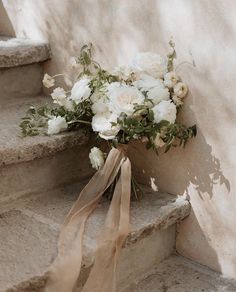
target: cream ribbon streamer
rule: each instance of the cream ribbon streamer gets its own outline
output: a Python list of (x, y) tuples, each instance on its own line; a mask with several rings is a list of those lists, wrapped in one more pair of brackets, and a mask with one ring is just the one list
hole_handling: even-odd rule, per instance
[(82, 258), (82, 244), (85, 224), (90, 214), (93, 212), (106, 189), (110, 186), (121, 168), (120, 177), (116, 185), (113, 197), (107, 215), (104, 228), (98, 236), (97, 247), (94, 264), (87, 280), (81, 292), (116, 292), (116, 270), (117, 258), (124, 242), (129, 232), (129, 219), (131, 183), (131, 165), (129, 160), (126, 156), (124, 147), (119, 149), (112, 148), (107, 158), (104, 167), (98, 170), (82, 191), (65, 219), (59, 238), (58, 245), (58, 254), (48, 272), (48, 279), (44, 291), (47, 292), (73, 292), (80, 273)]

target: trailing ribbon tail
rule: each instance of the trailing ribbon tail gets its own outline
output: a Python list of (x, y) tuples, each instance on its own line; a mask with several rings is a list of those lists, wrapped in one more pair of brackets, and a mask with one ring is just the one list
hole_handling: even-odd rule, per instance
[(104, 166), (96, 172), (89, 182), (81, 192), (78, 199), (74, 204), (67, 216), (61, 230), (58, 245), (58, 255), (47, 272), (48, 278), (44, 291), (47, 292), (72, 292), (74, 288), (80, 272), (82, 259), (82, 243), (84, 232), (85, 224), (89, 216), (95, 209), (100, 199), (105, 191), (111, 184), (114, 180), (125, 158), (123, 152), (114, 148), (113, 147), (107, 158)]

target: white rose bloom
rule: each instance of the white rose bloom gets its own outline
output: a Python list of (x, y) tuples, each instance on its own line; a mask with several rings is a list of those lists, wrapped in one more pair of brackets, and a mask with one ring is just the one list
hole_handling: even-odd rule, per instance
[(170, 96), (169, 89), (163, 86), (165, 85), (161, 84), (160, 85), (150, 89), (147, 94), (147, 98), (151, 100), (154, 104), (155, 105), (156, 105), (162, 101), (165, 100), (169, 100)]
[(154, 143), (156, 147), (162, 147), (166, 144), (165, 143), (162, 139), (160, 133), (157, 133), (157, 134), (154, 140)]
[(105, 86), (105, 91), (106, 91), (108, 95), (112, 92), (118, 88), (122, 86), (123, 85), (119, 82), (113, 82), (111, 83), (106, 83)]
[(164, 76), (164, 82), (165, 86), (167, 86), (169, 88), (175, 87), (174, 86), (177, 82), (179, 79), (177, 75), (174, 71), (173, 71), (166, 73)]
[(177, 83), (174, 87), (174, 94), (179, 97), (181, 98), (185, 97), (188, 91), (188, 89), (186, 85), (187, 84), (185, 84), (181, 82)]
[(52, 93), (51, 95), (54, 103), (61, 105), (59, 106), (64, 106), (64, 105), (66, 98), (66, 93), (64, 89), (59, 87), (57, 88), (55, 88)]
[(100, 137), (106, 140), (110, 140), (115, 138), (115, 137), (118, 133), (120, 129), (119, 126), (112, 126), (112, 122), (116, 123), (117, 121), (117, 115), (110, 113), (105, 113), (101, 114), (95, 114), (92, 120), (92, 125), (93, 131), (98, 132)]
[(47, 130), (48, 135), (58, 134), (59, 133), (67, 129), (68, 126), (66, 121), (64, 117), (59, 116), (55, 116), (48, 120), (48, 132)]
[(116, 114), (119, 115), (123, 112), (129, 116), (133, 114), (134, 110), (134, 105), (137, 104), (141, 104), (144, 102), (145, 98), (143, 94), (135, 87), (125, 85), (121, 85), (121, 86), (113, 88), (114, 89), (109, 91), (109, 101), (110, 99), (109, 107), (111, 112)]
[(154, 87), (163, 85), (162, 86), (164, 87), (163, 82), (161, 79), (157, 79), (152, 77), (152, 76), (145, 74), (141, 74), (139, 79), (138, 80), (134, 82), (134, 86), (135, 86), (139, 89), (143, 91), (147, 91)]
[(43, 81), (42, 81), (44, 86), (47, 88), (50, 88), (54, 86), (55, 84), (55, 79), (46, 73), (44, 76)]
[(89, 86), (89, 82), (92, 81), (87, 77), (83, 77), (83, 78), (76, 82), (73, 87), (71, 91), (71, 99), (75, 101), (77, 104), (81, 102), (89, 97), (91, 93), (91, 90)]
[(101, 168), (104, 164), (104, 155), (102, 151), (98, 148), (97, 147), (93, 147), (90, 152), (89, 156), (90, 160), (91, 163), (93, 168), (97, 170)]
[(146, 73), (156, 78), (162, 78), (167, 71), (167, 58), (164, 56), (149, 52), (144, 52), (142, 53), (138, 53), (134, 58), (132, 61), (132, 65), (134, 69), (145, 72)]
[(152, 109), (154, 113), (154, 119), (156, 123), (158, 123), (163, 120), (169, 121), (170, 123), (174, 123), (176, 119), (176, 112), (177, 114), (176, 106), (169, 100), (167, 101), (162, 101)]
[(172, 95), (172, 99), (175, 105), (178, 106), (179, 106), (183, 105), (183, 101), (182, 98), (179, 97), (175, 95)]

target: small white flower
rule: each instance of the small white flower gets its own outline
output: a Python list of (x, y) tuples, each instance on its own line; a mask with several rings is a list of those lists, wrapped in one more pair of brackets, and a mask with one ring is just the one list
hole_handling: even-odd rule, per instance
[(160, 85), (150, 89), (147, 94), (148, 99), (152, 100), (153, 104), (156, 105), (162, 101), (165, 100), (169, 100), (170, 96), (169, 89), (163, 86), (165, 85), (161, 84)]
[(125, 66), (117, 66), (119, 67), (115, 67), (113, 71), (111, 73), (116, 76), (117, 76), (121, 79), (125, 80), (129, 79), (134, 71), (131, 67)]
[(112, 123), (116, 123), (117, 121), (117, 115), (110, 113), (104, 113), (102, 114), (97, 114), (93, 116), (92, 123), (92, 127), (94, 132), (99, 132), (99, 136), (104, 139), (107, 140), (111, 140), (115, 138), (118, 133), (120, 129), (119, 126), (113, 126)]
[(47, 88), (50, 88), (54, 86), (55, 84), (55, 79), (46, 73), (44, 76), (43, 81), (42, 81), (44, 86)]
[(71, 99), (75, 101), (77, 104), (83, 101), (89, 97), (91, 93), (91, 90), (89, 86), (89, 82), (92, 81), (87, 77), (83, 77), (83, 78), (76, 82), (73, 87), (71, 91)]
[(183, 105), (183, 101), (182, 98), (181, 98), (176, 95), (172, 95), (172, 99), (174, 103), (176, 106), (180, 106)]
[(164, 85), (168, 87), (169, 88), (175, 87), (174, 86), (177, 82), (179, 79), (177, 75), (174, 71), (173, 71), (166, 73), (164, 76)]
[(90, 160), (91, 163), (93, 168), (97, 170), (101, 168), (104, 164), (104, 155), (102, 151), (98, 148), (97, 147), (93, 147), (90, 152), (89, 156)]
[(162, 147), (166, 144), (165, 143), (162, 139), (160, 133), (157, 133), (157, 134), (154, 140), (154, 143), (156, 147)]
[(67, 129), (68, 126), (66, 121), (64, 117), (59, 116), (55, 116), (48, 120), (48, 132), (47, 130), (48, 135), (58, 134), (59, 133)]
[(92, 100), (92, 104), (91, 108), (94, 114), (96, 114), (105, 113), (109, 111), (109, 101), (106, 95), (99, 93), (94, 93), (90, 98), (91, 102)]
[(51, 95), (54, 103), (61, 105), (59, 106), (64, 106), (64, 105), (66, 98), (66, 93), (64, 89), (60, 87), (58, 87), (54, 89)]
[(143, 94), (135, 87), (124, 85), (120, 85), (119, 87), (115, 87), (111, 90), (109, 92), (109, 96), (108, 96), (110, 101), (109, 106), (110, 111), (115, 114), (119, 115), (122, 113), (124, 113), (130, 116), (133, 114), (135, 104), (141, 104), (144, 102), (145, 98)]
[(154, 192), (158, 192), (158, 188), (156, 184), (155, 183), (155, 178), (152, 178), (151, 176), (150, 183), (151, 187)]
[(132, 61), (132, 64), (133, 68), (137, 70), (142, 71), (154, 77), (155, 78), (162, 78), (167, 71), (167, 58), (164, 56), (149, 52), (143, 52), (137, 54)]
[(176, 112), (177, 114), (176, 106), (170, 100), (166, 101), (164, 101), (166, 100), (162, 101), (152, 109), (154, 114), (154, 119), (156, 123), (158, 123), (163, 120), (169, 121), (170, 123), (174, 123), (176, 119)]
[(186, 85), (187, 84), (185, 84), (181, 82), (177, 83), (174, 87), (174, 94), (181, 98), (185, 97), (188, 91), (188, 89)]

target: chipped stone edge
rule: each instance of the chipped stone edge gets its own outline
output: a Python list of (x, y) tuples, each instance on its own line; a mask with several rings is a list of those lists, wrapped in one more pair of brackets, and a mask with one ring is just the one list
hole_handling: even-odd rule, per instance
[(28, 137), (24, 139), (30, 139), (29, 144), (18, 145), (14, 147), (7, 147), (4, 149), (0, 149), (0, 167), (8, 165), (13, 164), (30, 161), (36, 159), (50, 156), (68, 149), (78, 146), (85, 145), (90, 139), (89, 135), (85, 135), (84, 131), (82, 129), (77, 131), (56, 135), (49, 137), (39, 137), (39, 139), (36, 137)]
[[(154, 232), (158, 230), (162, 230), (167, 228), (174, 224), (179, 222), (185, 218), (189, 215), (191, 210), (191, 206), (190, 202), (186, 199), (179, 196), (177, 199), (172, 202), (167, 204), (166, 206), (162, 206), (160, 209), (161, 214), (164, 213), (164, 216), (160, 216), (153, 222), (138, 230), (136, 230), (130, 233), (123, 247), (129, 246), (152, 234)], [(27, 280), (21, 282), (13, 286), (8, 288), (5, 292), (25, 292), (42, 291), (45, 285), (48, 278), (48, 270), (44, 274), (35, 276)], [(81, 267), (81, 271), (91, 268), (92, 263), (89, 260), (86, 264), (86, 259), (84, 259)]]

